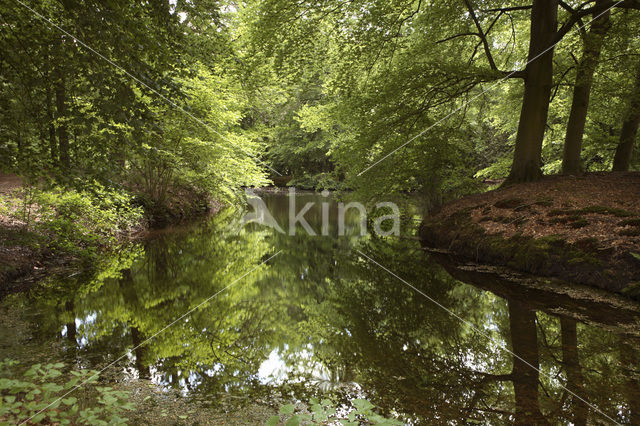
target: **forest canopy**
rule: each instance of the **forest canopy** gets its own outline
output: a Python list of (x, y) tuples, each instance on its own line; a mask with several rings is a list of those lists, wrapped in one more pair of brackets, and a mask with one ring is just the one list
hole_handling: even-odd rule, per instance
[(231, 203), (245, 186), (263, 186), (274, 180), (304, 187), (357, 189), (366, 194), (416, 191), (433, 200), (477, 190), (481, 181), (507, 178), (507, 183), (536, 180), (544, 174), (637, 169), (640, 163), (634, 144), (640, 119), (640, 1), (567, 1), (555, 0), (508, 1), (450, 0), (436, 2), (421, 0), (287, 1), (283, 0), (139, 2), (135, 1), (17, 0), (0, 4), (0, 145), (2, 170), (70, 186), (90, 180), (134, 195), (144, 206), (158, 208), (185, 191)]

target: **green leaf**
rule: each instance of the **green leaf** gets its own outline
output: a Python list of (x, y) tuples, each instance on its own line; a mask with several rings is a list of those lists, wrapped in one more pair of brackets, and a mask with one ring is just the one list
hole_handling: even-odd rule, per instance
[(62, 400), (63, 404), (67, 405), (69, 406), (74, 404), (77, 402), (77, 398), (73, 397), (69, 397), (67, 398), (63, 398)]
[(266, 425), (269, 426), (276, 426), (279, 422), (279, 416), (275, 415), (271, 417), (270, 417), (267, 422)]
[(279, 411), (280, 411), (281, 414), (291, 414), (293, 413), (295, 409), (295, 405), (293, 404), (288, 404), (281, 406)]
[(45, 417), (45, 413), (40, 413), (31, 418), (30, 422), (34, 424), (36, 424), (43, 420)]
[(368, 401), (369, 400), (363, 399), (354, 399), (352, 402), (353, 406), (360, 411), (365, 411), (369, 410), (375, 406)]
[(298, 426), (300, 422), (300, 420), (298, 416), (295, 415), (290, 418), (289, 418), (285, 424), (285, 426)]

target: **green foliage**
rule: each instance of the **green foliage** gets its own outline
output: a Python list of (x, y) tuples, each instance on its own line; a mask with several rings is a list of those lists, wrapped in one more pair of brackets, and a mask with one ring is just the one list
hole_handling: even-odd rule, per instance
[(296, 426), (300, 424), (325, 424), (328, 422), (338, 422), (343, 425), (348, 426), (356, 426), (363, 423), (377, 425), (402, 425), (403, 423), (395, 419), (386, 418), (378, 414), (374, 410), (375, 406), (366, 399), (355, 399), (351, 401), (352, 407), (346, 415), (344, 408), (339, 406), (335, 406), (331, 400), (327, 399), (320, 401), (312, 397), (309, 401), (309, 408), (310, 412), (299, 413), (295, 413), (297, 407), (293, 404), (287, 404), (280, 407), (279, 411), (280, 415), (271, 417), (267, 422), (267, 426), (274, 426), (280, 423), (281, 416), (287, 420), (283, 423), (287, 426)]
[(99, 250), (114, 244), (120, 235), (130, 232), (141, 224), (143, 217), (142, 208), (132, 205), (132, 197), (121, 191), (107, 189), (95, 181), (93, 184), (86, 184), (84, 189), (78, 190), (56, 187), (46, 190), (41, 190), (34, 187), (25, 187), (20, 191), (31, 193), (27, 209), (25, 200), (3, 196), (4, 211), (24, 223), (26, 227), (46, 236), (48, 240), (47, 245), (51, 250), (83, 256), (91, 256), (97, 254)]
[(141, 96), (141, 100), (158, 119), (150, 123), (145, 132), (138, 133), (131, 129), (133, 138), (138, 139), (128, 162), (130, 178), (143, 197), (148, 198), (156, 206), (165, 205), (171, 188), (189, 188), (206, 194), (222, 202), (235, 201), (243, 186), (262, 186), (268, 183), (257, 161), (259, 143), (238, 132), (244, 100), (235, 82), (228, 78), (219, 70), (210, 70), (199, 64), (193, 64), (194, 72), (192, 76), (176, 80), (184, 90), (187, 101), (180, 107), (189, 113), (177, 113), (174, 106), (159, 103), (153, 97)]
[(113, 242), (121, 232), (127, 232), (132, 228), (139, 224), (142, 219), (142, 208), (132, 206), (130, 197), (116, 191), (106, 190), (96, 183), (91, 192), (87, 191), (63, 190), (59, 188), (42, 192), (37, 199), (40, 218), (36, 224), (36, 228), (44, 232), (56, 235), (52, 240), (53, 248), (67, 252), (81, 254), (85, 250), (91, 251), (100, 246), (106, 246)]
[[(123, 417), (125, 412), (135, 407), (129, 401), (129, 393), (97, 385), (99, 372), (91, 370), (71, 371), (72, 378), (65, 381), (63, 370), (65, 366), (63, 363), (48, 364), (34, 364), (16, 378), (18, 362), (10, 360), (0, 361), (0, 389), (2, 401), (0, 405), (0, 421), (4, 424), (16, 424), (24, 422), (39, 423), (104, 425), (111, 424), (126, 424), (127, 418)], [(76, 397), (70, 392), (75, 391)]]

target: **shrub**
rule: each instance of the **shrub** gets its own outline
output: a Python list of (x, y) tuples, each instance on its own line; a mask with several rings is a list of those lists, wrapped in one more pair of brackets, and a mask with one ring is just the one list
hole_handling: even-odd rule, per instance
[(88, 190), (79, 191), (56, 188), (52, 190), (40, 192), (37, 197), (38, 211), (38, 218), (35, 224), (36, 230), (52, 235), (51, 248), (77, 254), (86, 254), (94, 252), (99, 246), (106, 246), (114, 242), (121, 233), (127, 232), (141, 222), (144, 213), (140, 207), (133, 207), (130, 196), (107, 189), (96, 183)]
[[(134, 409), (133, 404), (127, 402), (130, 396), (127, 392), (113, 390), (109, 387), (96, 386), (98, 372), (89, 370), (71, 371), (72, 378), (66, 381), (61, 380), (63, 363), (41, 365), (37, 364), (33, 365), (23, 373), (21, 378), (15, 378), (15, 369), (18, 362), (10, 360), (0, 361), (0, 390), (2, 397), (0, 408), (0, 423), (19, 424), (27, 421), (34, 423), (106, 425), (106, 424), (125, 424), (128, 418), (122, 417), (124, 411)], [(77, 391), (82, 395), (82, 401), (72, 394), (66, 395), (77, 386), (82, 384), (83, 389)]]

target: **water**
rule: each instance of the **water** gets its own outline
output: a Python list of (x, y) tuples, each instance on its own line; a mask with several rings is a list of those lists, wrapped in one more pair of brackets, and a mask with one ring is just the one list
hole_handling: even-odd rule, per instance
[[(101, 368), (155, 335), (114, 365), (118, 380), (144, 379), (215, 405), (222, 394), (236, 397), (239, 410), (244, 401), (305, 400), (313, 396), (328, 396), (338, 403), (365, 396), (385, 414), (418, 424), (449, 423), (614, 423), (640, 424), (640, 326), (638, 305), (594, 292), (555, 285), (541, 279), (517, 284), (427, 255), (413, 238), (360, 237), (357, 213), (348, 214), (346, 236), (337, 237), (336, 203), (331, 204), (330, 236), (308, 236), (301, 228), (293, 237), (256, 224), (242, 227), (237, 213), (226, 212), (201, 223), (156, 233), (141, 245), (130, 247), (98, 265), (99, 274), (83, 272), (51, 280), (30, 293), (11, 297), (3, 305), (19, 306), (27, 326), (20, 335), (0, 335), (4, 355), (28, 356), (32, 346), (56, 348), (51, 356), (85, 367)], [(288, 202), (287, 195), (270, 194), (263, 196), (276, 221), (287, 230)], [(308, 194), (298, 198), (298, 206), (314, 200), (318, 206), (305, 217), (319, 235), (322, 221), (321, 196)], [(201, 308), (164, 330), (165, 326), (201, 304)], [(398, 279), (357, 252), (365, 254), (407, 282)]]

